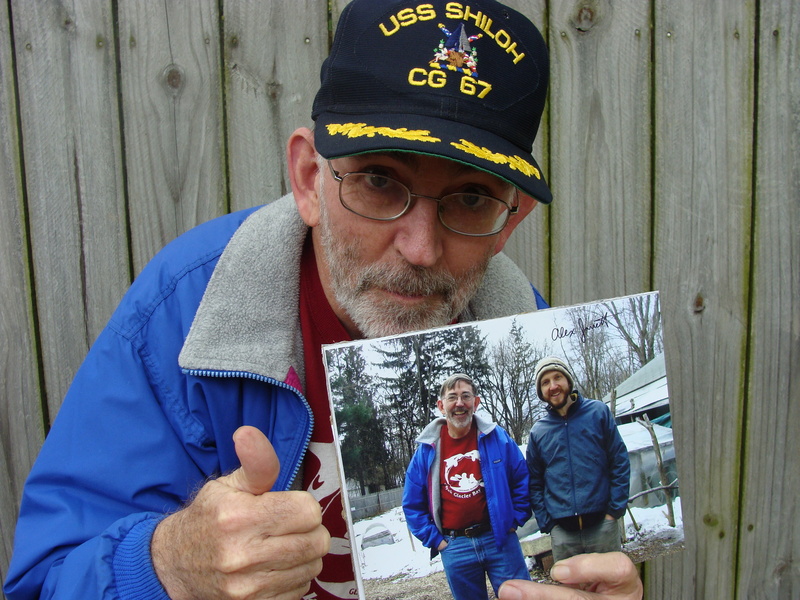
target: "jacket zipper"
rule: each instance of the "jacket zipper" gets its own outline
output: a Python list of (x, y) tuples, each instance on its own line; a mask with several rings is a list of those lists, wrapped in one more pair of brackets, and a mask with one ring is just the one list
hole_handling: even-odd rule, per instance
[(292, 485), (300, 469), (303, 458), (308, 448), (314, 428), (314, 415), (306, 398), (297, 389), (292, 386), (273, 378), (256, 374), (251, 372), (241, 371), (227, 371), (196, 369), (183, 369), (184, 374), (200, 377), (219, 378), (241, 378), (255, 380), (282, 388), (295, 394), (301, 402), (310, 417), (309, 425), (302, 448), (302, 452), (295, 464), (292, 472), (287, 482), (287, 488)]

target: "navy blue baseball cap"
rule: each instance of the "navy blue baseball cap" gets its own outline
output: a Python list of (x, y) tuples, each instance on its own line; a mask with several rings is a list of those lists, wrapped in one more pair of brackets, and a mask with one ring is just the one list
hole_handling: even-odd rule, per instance
[(321, 68), (321, 85), (314, 102), (312, 116), (315, 122), (315, 144), (318, 152), (327, 159), (380, 151), (407, 151), (438, 156), (462, 162), (500, 177), (541, 203), (551, 203), (552, 195), (531, 150), (544, 109), (549, 75), (549, 55), (540, 31), (526, 16), (494, 0), (471, 0), (463, 1), (355, 0), (346, 6), (340, 17), (331, 52)]

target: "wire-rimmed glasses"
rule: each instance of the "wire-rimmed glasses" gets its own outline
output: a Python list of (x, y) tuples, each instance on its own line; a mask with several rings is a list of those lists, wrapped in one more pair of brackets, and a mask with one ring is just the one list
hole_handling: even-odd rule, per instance
[(450, 231), (467, 236), (479, 237), (495, 235), (503, 229), (512, 215), (517, 213), (518, 206), (492, 196), (470, 192), (459, 192), (448, 194), (439, 198), (414, 193), (404, 184), (383, 174), (366, 172), (338, 173), (328, 160), (328, 165), (333, 177), (339, 184), (339, 200), (346, 209), (365, 218), (381, 221), (390, 221), (398, 219), (411, 209), (414, 198), (428, 198), (438, 203), (438, 217), (442, 225)]

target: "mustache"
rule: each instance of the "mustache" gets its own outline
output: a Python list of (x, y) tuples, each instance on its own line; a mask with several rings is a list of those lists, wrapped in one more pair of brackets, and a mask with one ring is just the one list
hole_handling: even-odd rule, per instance
[(373, 288), (379, 288), (402, 295), (419, 296), (440, 295), (448, 300), (455, 294), (458, 288), (458, 283), (455, 277), (444, 271), (434, 271), (429, 268), (405, 263), (388, 266), (369, 265), (362, 273), (357, 288), (359, 292), (365, 292)]

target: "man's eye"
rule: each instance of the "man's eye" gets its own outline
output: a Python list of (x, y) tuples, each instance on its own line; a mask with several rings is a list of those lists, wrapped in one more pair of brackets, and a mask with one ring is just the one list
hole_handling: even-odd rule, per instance
[(467, 208), (473, 209), (477, 209), (487, 202), (487, 200), (484, 196), (476, 194), (472, 194), (462, 193), (460, 197), (460, 201), (463, 206)]
[(483, 208), (490, 204), (492, 196), (486, 188), (482, 186), (471, 184), (456, 193), (455, 196), (458, 200), (457, 205), (464, 209), (475, 210)]
[(392, 180), (386, 177), (379, 174), (374, 174), (366, 173), (364, 179), (366, 184), (373, 188), (378, 189), (383, 189), (388, 187), (392, 185)]

